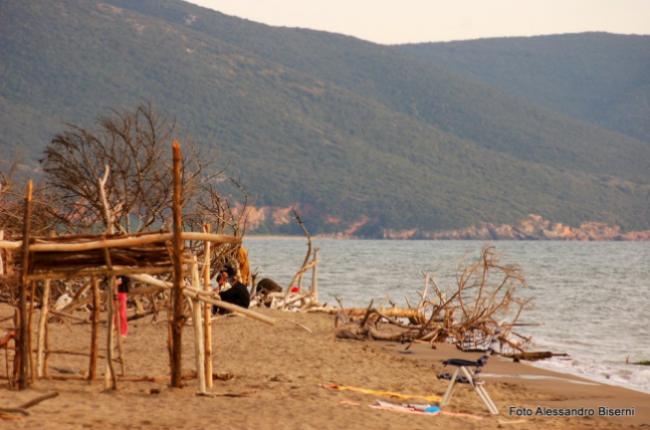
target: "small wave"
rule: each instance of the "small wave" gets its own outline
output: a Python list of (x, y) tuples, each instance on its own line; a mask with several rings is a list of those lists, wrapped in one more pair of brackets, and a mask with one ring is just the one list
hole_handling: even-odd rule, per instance
[(575, 375), (590, 380), (610, 385), (619, 386), (650, 394), (650, 367), (623, 363), (601, 363), (589, 360), (583, 360), (572, 358), (555, 357), (550, 359), (534, 362), (533, 366), (557, 372)]

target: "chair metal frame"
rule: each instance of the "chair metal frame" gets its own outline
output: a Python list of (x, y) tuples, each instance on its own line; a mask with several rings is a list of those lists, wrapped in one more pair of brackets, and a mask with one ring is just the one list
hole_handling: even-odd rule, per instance
[[(457, 366), (457, 367), (452, 376), (444, 396), (440, 404), (441, 407), (448, 405), (451, 399), (455, 387), (457, 383), (457, 378), (461, 372), (467, 379), (477, 394), (481, 399), (489, 411), (493, 415), (499, 415), (498, 409), (493, 401), (483, 386), (484, 382), (478, 378), (478, 374), (482, 366), (483, 365), (479, 365), (480, 361), (477, 361), (476, 370), (474, 373), (470, 372), (466, 365), (460, 365), (454, 364), (453, 359), (443, 362), (446, 363)], [(458, 360), (462, 362), (467, 360)]]

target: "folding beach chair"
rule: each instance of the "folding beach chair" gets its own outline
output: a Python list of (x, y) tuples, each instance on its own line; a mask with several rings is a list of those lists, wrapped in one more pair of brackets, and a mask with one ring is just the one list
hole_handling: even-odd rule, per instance
[[(483, 386), (484, 381), (480, 380), (479, 375), (484, 365), (487, 363), (488, 355), (484, 355), (475, 361), (454, 358), (443, 361), (444, 365), (457, 366), (452, 376), (445, 374), (437, 375), (441, 379), (445, 379), (450, 378), (450, 383), (440, 404), (441, 408), (445, 406), (450, 402), (455, 386), (457, 382), (464, 382), (470, 384), (487, 407), (491, 414), (498, 416), (499, 412), (496, 406)], [(468, 368), (474, 368), (473, 372)]]

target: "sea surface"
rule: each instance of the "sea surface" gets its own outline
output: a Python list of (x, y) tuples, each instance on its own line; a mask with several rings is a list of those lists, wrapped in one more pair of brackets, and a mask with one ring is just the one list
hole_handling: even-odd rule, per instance
[[(650, 392), (650, 367), (625, 363), (650, 359), (650, 242), (569, 242), (547, 241), (497, 241), (488, 244), (495, 247), (503, 263), (519, 265), (529, 285), (519, 291), (520, 297), (533, 297), (533, 308), (526, 311), (519, 321), (540, 325), (519, 328), (518, 332), (533, 336), (533, 349), (568, 353), (570, 358), (555, 358), (538, 362), (537, 366), (582, 376), (597, 381)], [(335, 306), (337, 296), (345, 306), (366, 306), (372, 298), (377, 306), (390, 300), (403, 307), (406, 299), (416, 304), (424, 284), (423, 272), (432, 272), (440, 288), (454, 288), (458, 266), (476, 258), (487, 243), (479, 241), (400, 241), (315, 239), (314, 246), (320, 249), (321, 262), (318, 269), (318, 288), (321, 301)], [(268, 277), (285, 286), (303, 261), (307, 248), (305, 239), (275, 239), (249, 238), (244, 243), (249, 249), (252, 270), (260, 272), (258, 279)], [(310, 273), (303, 284), (309, 286)]]

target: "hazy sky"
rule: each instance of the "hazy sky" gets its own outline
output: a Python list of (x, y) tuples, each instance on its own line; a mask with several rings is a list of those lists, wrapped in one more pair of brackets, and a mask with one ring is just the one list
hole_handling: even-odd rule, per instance
[(455, 40), (502, 36), (513, 36), (600, 31), (630, 34), (650, 34), (650, 0), (405, 0), (398, 1), (384, 0), (190, 0), (191, 2), (229, 14), (273, 25), (303, 27), (346, 34), (381, 43), (394, 43)]

